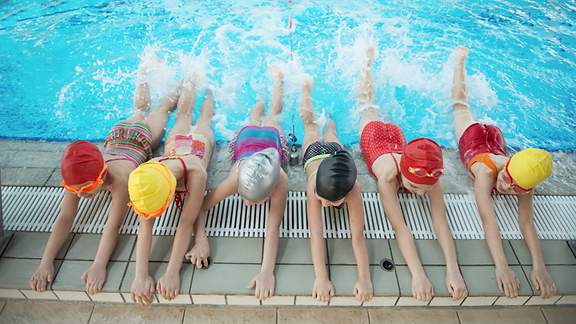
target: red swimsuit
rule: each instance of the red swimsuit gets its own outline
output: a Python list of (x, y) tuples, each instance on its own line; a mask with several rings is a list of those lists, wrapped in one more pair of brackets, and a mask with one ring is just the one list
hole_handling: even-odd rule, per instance
[(371, 121), (363, 128), (360, 143), (360, 147), (366, 162), (371, 171), (373, 163), (381, 156), (388, 153), (395, 153), (402, 154), (406, 141), (402, 131), (397, 125), (380, 121)]

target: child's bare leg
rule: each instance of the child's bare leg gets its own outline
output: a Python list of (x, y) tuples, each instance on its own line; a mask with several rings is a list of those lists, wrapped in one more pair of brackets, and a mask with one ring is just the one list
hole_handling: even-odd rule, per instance
[(466, 75), (465, 64), (467, 57), (468, 49), (463, 47), (458, 47), (454, 50), (456, 58), (456, 62), (454, 72), (452, 92), (452, 100), (454, 120), (454, 128), (458, 141), (466, 129), (466, 128), (475, 122), (473, 117), (469, 109), (468, 102), (466, 82)]
[(359, 88), (359, 95), (358, 102), (361, 112), (360, 133), (366, 124), (373, 121), (382, 119), (381, 118), (378, 108), (374, 104), (375, 97), (372, 76), (372, 64), (374, 57), (374, 48), (369, 48), (366, 52), (365, 64), (362, 70), (362, 77)]
[(138, 83), (133, 100), (134, 112), (129, 121), (141, 121), (145, 119), (146, 115), (150, 110), (150, 92), (148, 82)]
[(270, 71), (274, 80), (274, 88), (272, 102), (267, 118), (264, 120), (263, 125), (277, 128), (281, 133), (282, 131), (278, 121), (279, 116), (282, 111), (283, 107), (283, 86), (284, 84), (283, 75), (279, 68), (275, 66), (271, 66)]
[(320, 141), (320, 129), (319, 125), (315, 123), (315, 115), (313, 109), (311, 95), (312, 81), (308, 79), (304, 84), (302, 88), (302, 100), (300, 109), (300, 113), (302, 120), (304, 124), (304, 138), (302, 146), (302, 152), (304, 153), (310, 144), (316, 141)]
[(263, 120), (264, 104), (262, 100), (258, 100), (251, 110), (250, 121), (249, 119), (248, 125), (259, 126), (261, 125)]
[(326, 124), (324, 131), (323, 138), (324, 142), (335, 142), (341, 144), (337, 136), (336, 126), (334, 121), (330, 118), (328, 118)]
[(193, 110), (196, 98), (195, 88), (195, 84), (189, 78), (182, 83), (180, 96), (177, 103), (176, 118), (175, 124), (170, 132), (169, 136), (172, 136), (182, 134), (187, 134), (191, 131), (193, 115)]
[(165, 130), (167, 120), (169, 114), (174, 108), (179, 99), (180, 87), (178, 87), (171, 93), (165, 96), (159, 106), (149, 114), (149, 116), (145, 119), (145, 123), (150, 127), (152, 135), (152, 147), (155, 148), (159, 145)]
[(208, 90), (202, 104), (201, 108), (201, 112), (198, 120), (195, 126), (194, 132), (202, 135), (207, 138), (208, 143), (204, 143), (207, 145), (204, 159), (206, 167), (211, 159), (212, 150), (214, 146), (214, 135), (211, 126), (212, 118), (214, 114), (214, 100), (213, 95), (211, 90)]

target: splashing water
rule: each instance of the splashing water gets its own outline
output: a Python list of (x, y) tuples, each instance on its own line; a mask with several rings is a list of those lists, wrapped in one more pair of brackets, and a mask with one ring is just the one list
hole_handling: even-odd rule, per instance
[[(384, 116), (402, 127), (408, 140), (427, 135), (445, 146), (454, 147), (450, 98), (453, 67), (452, 49), (460, 44), (471, 49), (467, 65), (470, 105), (477, 119), (500, 125), (509, 145), (516, 147), (537, 146), (555, 150), (576, 150), (576, 78), (576, 36), (574, 7), (568, 3), (552, 1), (522, 1), (445, 2), (440, 6), (424, 0), (390, 3), (373, 0), (358, 2), (343, 1), (204, 1), (150, 0), (133, 3), (81, 0), (72, 2), (4, 3), (0, 8), (0, 71), (0, 137), (102, 140), (114, 122), (131, 116), (134, 85), (145, 77), (149, 83), (154, 106), (192, 72), (196, 75), (198, 94), (196, 114), (206, 89), (212, 89), (216, 102), (214, 128), (217, 140), (227, 140), (248, 118), (250, 109), (260, 97), (269, 103), (273, 86), (267, 67), (274, 63), (285, 75), (285, 103), (282, 118), (284, 130), (295, 128), (298, 137), (302, 139), (303, 127), (298, 115), (302, 82), (314, 78), (313, 101), (318, 118), (329, 116), (335, 120), (341, 140), (347, 145), (358, 142), (358, 82), (366, 48), (374, 46), (376, 54), (373, 68), (376, 102)], [(150, 68), (146, 76), (137, 73), (140, 63)]]

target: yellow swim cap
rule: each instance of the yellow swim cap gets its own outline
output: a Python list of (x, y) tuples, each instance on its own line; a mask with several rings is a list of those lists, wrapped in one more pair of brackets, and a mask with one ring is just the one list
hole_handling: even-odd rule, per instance
[(128, 181), (128, 188), (131, 204), (131, 206), (137, 214), (145, 219), (161, 216), (174, 196), (177, 180), (167, 166), (159, 162), (146, 162), (138, 167), (130, 173)]
[(527, 190), (531, 189), (542, 182), (552, 174), (552, 155), (548, 152), (544, 150), (535, 148), (528, 148), (513, 155), (508, 162), (506, 169), (514, 181), (523, 189)]

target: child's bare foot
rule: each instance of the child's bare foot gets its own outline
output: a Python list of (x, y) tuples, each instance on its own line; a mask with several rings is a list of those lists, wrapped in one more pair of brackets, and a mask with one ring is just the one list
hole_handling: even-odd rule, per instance
[(107, 274), (106, 267), (102, 267), (97, 265), (93, 263), (87, 271), (82, 274), (81, 279), (86, 285), (85, 289), (88, 294), (93, 295), (100, 292), (103, 286), (106, 279)]
[(170, 272), (167, 272), (158, 280), (156, 288), (158, 293), (159, 293), (167, 300), (171, 300), (175, 298), (175, 297), (179, 295), (180, 287), (180, 276), (178, 272), (174, 273)]
[(283, 74), (281, 70), (278, 66), (274, 65), (270, 65), (269, 67), (269, 71), (273, 79), (277, 82), (282, 82), (283, 80)]
[(199, 235), (195, 239), (195, 245), (190, 251), (186, 253), (185, 258), (189, 260), (194, 265), (198, 268), (209, 267), (209, 259), (210, 251), (209, 242), (206, 236)]
[(374, 59), (375, 53), (375, 49), (372, 47), (368, 47), (366, 50), (366, 64), (368, 67), (372, 65)]
[(469, 52), (469, 49), (465, 47), (459, 46), (454, 49), (454, 53), (457, 59), (457, 60), (461, 62), (466, 60)]
[(54, 270), (53, 264), (51, 262), (46, 264), (41, 263), (34, 274), (32, 276), (30, 280), (30, 285), (31, 289), (38, 292), (42, 292), (49, 288), (50, 284), (53, 280)]

